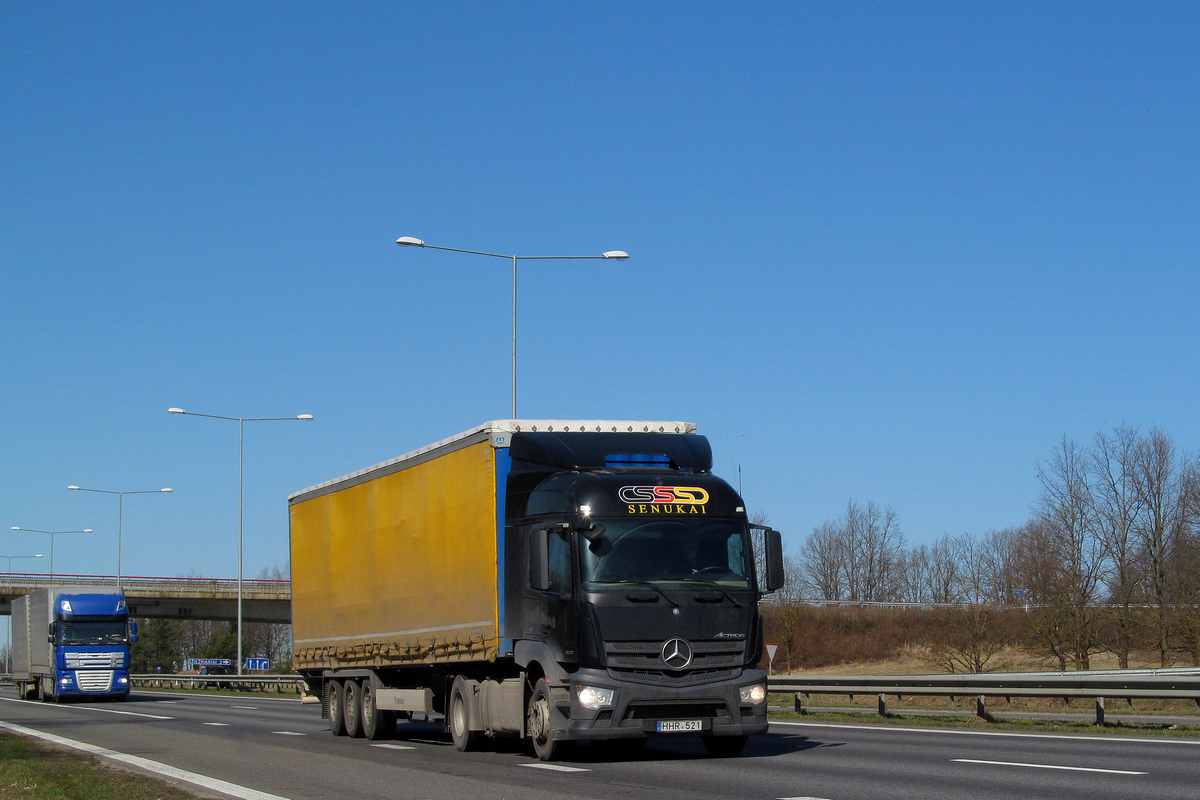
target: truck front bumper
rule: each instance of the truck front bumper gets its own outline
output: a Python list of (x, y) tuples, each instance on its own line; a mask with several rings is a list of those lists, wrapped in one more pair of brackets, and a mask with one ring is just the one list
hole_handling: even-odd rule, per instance
[[(740, 689), (766, 683), (766, 672), (757, 669), (745, 670), (736, 678), (686, 687), (674, 687), (618, 680), (607, 670), (585, 668), (572, 673), (570, 687), (552, 689), (552, 738), (564, 740), (631, 739), (661, 736), (742, 736), (767, 732), (767, 698), (758, 703), (742, 701)], [(578, 694), (580, 686), (613, 689), (612, 703), (594, 710), (580, 706)]]
[(61, 697), (111, 697), (128, 695), (130, 688), (129, 674), (127, 670), (107, 670), (61, 669), (56, 671), (54, 694)]

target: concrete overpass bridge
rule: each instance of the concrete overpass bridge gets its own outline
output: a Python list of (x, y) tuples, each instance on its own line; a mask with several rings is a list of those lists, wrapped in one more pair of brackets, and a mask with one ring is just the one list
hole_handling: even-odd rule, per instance
[[(121, 583), (132, 616), (162, 618), (237, 621), (237, 579), (179, 578), (122, 576)], [(245, 622), (290, 623), (290, 580), (243, 579), (243, 617)], [(12, 599), (49, 585), (49, 576), (41, 574), (0, 573), (0, 615), (11, 615)], [(116, 590), (116, 576), (74, 575), (54, 575), (55, 586), (94, 587), (96, 591)]]

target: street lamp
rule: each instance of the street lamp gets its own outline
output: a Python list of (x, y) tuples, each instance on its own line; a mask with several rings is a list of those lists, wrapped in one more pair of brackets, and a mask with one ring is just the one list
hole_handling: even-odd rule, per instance
[(121, 560), (122, 538), (123, 501), (124, 494), (172, 493), (172, 488), (164, 488), (157, 490), (123, 491), (104, 490), (80, 487), (75, 485), (69, 485), (67, 489), (82, 491), (118, 495), (118, 537), (117, 560), (117, 580), (118, 592), (122, 592), (122, 581)]
[[(3, 558), (7, 560), (6, 574), (11, 574), (11, 562), (13, 559), (34, 558), (42, 558), (44, 554), (38, 554), (34, 555), (0, 555), (0, 558)], [(18, 528), (14, 528), (14, 530), (22, 530)]]
[[(62, 534), (89, 533), (94, 531), (90, 529), (63, 531), (52, 531), (31, 529), (14, 526), (10, 529), (17, 531), (41, 533), (50, 535), (50, 546), (49, 579), (50, 584), (53, 585), (54, 579), (54, 536)], [(38, 558), (43, 557), (38, 554)]]
[(244, 418), (188, 412), (180, 408), (173, 407), (168, 409), (168, 413), (235, 421), (239, 422), (239, 500), (238, 541), (238, 586), (237, 609), (237, 675), (243, 675), (243, 576), (243, 485), (244, 421), (285, 421), (296, 420), (311, 421), (314, 417), (310, 414), (303, 414), (292, 417), (252, 418)]
[[(11, 676), (11, 656), (12, 634), (12, 616), (10, 612), (9, 618), (8, 635), (8, 646), (6, 652), (6, 672)], [(34, 555), (0, 555), (0, 558), (5, 558), (7, 562), (6, 574), (11, 574), (11, 562), (13, 559), (32, 558), (43, 558), (42, 554)], [(20, 528), (14, 528), (16, 531)]]
[(530, 256), (508, 255), (433, 245), (428, 244), (419, 238), (404, 236), (396, 240), (397, 245), (409, 247), (418, 247), (473, 254), (512, 260), (512, 418), (517, 419), (517, 374), (516, 370), (517, 338), (517, 260), (570, 260), (599, 259), (623, 261), (629, 258), (629, 253), (619, 250), (606, 251), (599, 255), (583, 256)]

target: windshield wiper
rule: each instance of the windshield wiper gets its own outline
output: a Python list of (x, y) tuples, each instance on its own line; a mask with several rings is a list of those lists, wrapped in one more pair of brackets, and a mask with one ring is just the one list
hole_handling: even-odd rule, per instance
[(672, 579), (678, 582), (685, 583), (699, 584), (711, 587), (715, 589), (731, 601), (739, 609), (743, 607), (735, 598), (716, 583), (711, 581), (689, 578), (682, 579)]
[(655, 591), (663, 597), (676, 608), (680, 607), (680, 604), (674, 600), (660, 588), (649, 582), (643, 581), (637, 581), (621, 580), (619, 581), (593, 581), (593, 583), (605, 584), (630, 585), (634, 585), (647, 587)]

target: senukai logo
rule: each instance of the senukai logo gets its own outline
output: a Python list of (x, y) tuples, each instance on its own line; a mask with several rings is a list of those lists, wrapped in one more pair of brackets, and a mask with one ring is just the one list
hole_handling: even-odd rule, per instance
[(670, 486), (624, 486), (619, 491), (619, 498), (627, 504), (647, 504), (690, 505), (704, 506), (708, 501), (709, 496), (706, 490), (698, 487)]
[(682, 514), (699, 515), (706, 515), (706, 506), (697, 504), (672, 504), (664, 503), (658, 504), (651, 503), (647, 504), (627, 504), (627, 514), (652, 514), (678, 515)]

